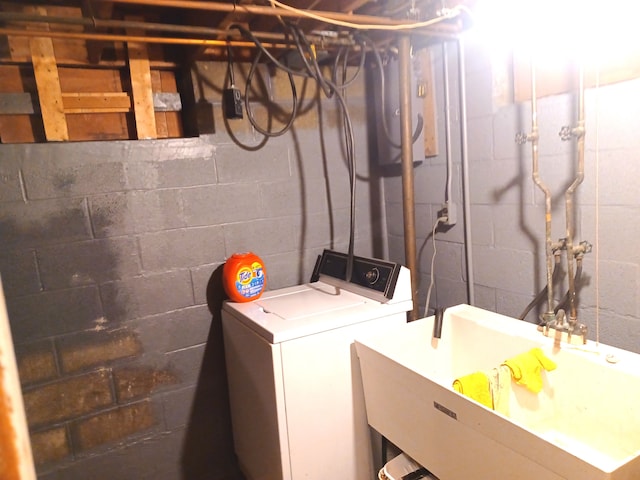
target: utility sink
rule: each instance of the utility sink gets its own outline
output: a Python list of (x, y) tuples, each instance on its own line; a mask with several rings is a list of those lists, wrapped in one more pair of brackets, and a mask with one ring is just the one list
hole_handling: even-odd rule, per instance
[[(358, 338), (355, 345), (360, 362), (369, 425), (442, 480), (559, 480), (640, 480), (640, 355), (606, 345), (589, 342), (580, 346), (558, 343), (539, 332), (535, 325), (467, 305), (459, 305), (445, 310), (441, 339), (433, 338), (434, 316), (405, 324), (390, 332)], [(453, 380), (478, 371), (488, 371), (504, 361), (538, 346), (557, 366), (556, 370), (542, 373), (543, 387), (537, 394), (511, 381), (508, 414), (501, 414), (455, 391), (452, 387)]]

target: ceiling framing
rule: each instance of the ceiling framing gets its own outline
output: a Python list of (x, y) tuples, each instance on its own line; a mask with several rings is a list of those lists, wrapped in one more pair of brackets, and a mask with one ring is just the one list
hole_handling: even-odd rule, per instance
[[(292, 11), (274, 7), (268, 0), (211, 1), (207, 0), (57, 0), (39, 3), (38, 9), (21, 1), (0, 2), (0, 39), (5, 40), (0, 46), (0, 62), (18, 62), (22, 60), (12, 55), (10, 39), (16, 37), (46, 37), (74, 42), (86, 42), (87, 64), (98, 65), (113, 58), (111, 52), (121, 42), (133, 41), (142, 43), (166, 45), (165, 61), (179, 63), (196, 60), (218, 60), (225, 57), (227, 44), (239, 48), (238, 60), (247, 60), (252, 57), (252, 44), (231, 26), (238, 24), (250, 30), (266, 47), (276, 49), (293, 48), (283, 29), (283, 22), (292, 22), (304, 31), (311, 43), (330, 52), (341, 46), (353, 44), (350, 33), (353, 29), (331, 24), (331, 20), (370, 25), (369, 33), (375, 41), (384, 44), (394, 43), (398, 31), (381, 29), (398, 28), (420, 21), (437, 18), (443, 7), (452, 9), (462, 2), (444, 2), (440, 0), (289, 0), (285, 4), (297, 10)], [(464, 14), (448, 18), (426, 27), (411, 30), (412, 35), (429, 41), (454, 37), (465, 26)], [(303, 13), (310, 13), (328, 20), (324, 21), (305, 17)], [(58, 55), (58, 61), (66, 61)]]

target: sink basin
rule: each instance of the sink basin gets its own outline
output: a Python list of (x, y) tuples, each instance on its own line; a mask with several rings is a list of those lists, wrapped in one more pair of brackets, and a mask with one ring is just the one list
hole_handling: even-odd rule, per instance
[[(640, 355), (606, 345), (589, 342), (578, 347), (564, 343), (560, 344), (538, 332), (535, 325), (467, 305), (459, 305), (445, 310), (441, 339), (433, 338), (433, 316), (405, 324), (383, 335), (370, 335), (358, 338), (355, 345), (361, 366), (368, 422), (375, 429), (442, 480), (526, 479), (545, 480), (639, 480), (640, 474)], [(452, 387), (453, 380), (478, 371), (489, 371), (505, 360), (539, 346), (546, 356), (558, 364), (555, 370), (542, 373), (543, 389), (537, 394), (511, 381), (508, 415), (501, 414), (455, 391)]]

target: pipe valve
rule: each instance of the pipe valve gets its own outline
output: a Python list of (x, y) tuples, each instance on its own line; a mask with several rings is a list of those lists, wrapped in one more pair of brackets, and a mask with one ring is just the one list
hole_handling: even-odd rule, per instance
[(533, 140), (533, 135), (527, 134), (524, 132), (517, 132), (515, 136), (515, 142), (519, 145), (523, 145), (529, 141)]
[(561, 141), (568, 141), (573, 137), (580, 138), (585, 135), (585, 131), (583, 127), (577, 127), (573, 128), (567, 125), (560, 128), (559, 134)]

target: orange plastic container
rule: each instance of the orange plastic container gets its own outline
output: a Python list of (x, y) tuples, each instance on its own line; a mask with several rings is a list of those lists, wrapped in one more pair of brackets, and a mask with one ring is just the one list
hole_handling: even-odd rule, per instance
[(237, 302), (246, 302), (254, 300), (260, 297), (266, 286), (266, 270), (263, 262), (260, 257), (250, 251), (246, 253), (235, 253), (227, 260), (223, 268), (223, 284), (225, 291), (231, 300)]

